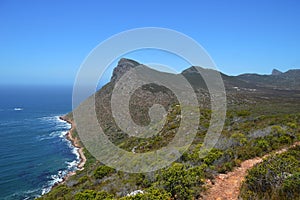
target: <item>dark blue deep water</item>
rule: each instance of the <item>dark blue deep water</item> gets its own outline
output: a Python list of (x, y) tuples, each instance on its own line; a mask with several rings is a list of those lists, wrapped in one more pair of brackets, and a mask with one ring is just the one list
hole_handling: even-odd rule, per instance
[(10, 86), (8, 87), (0, 86), (0, 137), (1, 141), (0, 150), (0, 199), (32, 199), (39, 196), (44, 193), (48, 192), (54, 183), (62, 180), (62, 177), (70, 171), (74, 171), (79, 160), (77, 152), (70, 142), (66, 140), (65, 135), (70, 127), (70, 125), (58, 119), (58, 117), (71, 111), (72, 105), (72, 87), (48, 87)]

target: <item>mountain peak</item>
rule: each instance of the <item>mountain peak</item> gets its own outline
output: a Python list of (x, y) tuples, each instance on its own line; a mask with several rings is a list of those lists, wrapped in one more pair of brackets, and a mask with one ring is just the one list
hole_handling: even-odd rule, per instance
[(182, 71), (182, 74), (193, 73), (198, 73), (198, 71), (196, 67), (194, 66), (192, 66)]
[(282, 72), (276, 69), (273, 69), (272, 72), (271, 76), (272, 75), (280, 75), (284, 72)]
[(136, 67), (137, 66), (141, 64), (133, 60), (125, 58), (121, 58), (118, 63), (118, 65), (114, 68), (113, 73), (111, 79), (112, 82), (114, 82), (120, 79), (120, 77), (132, 68)]
[(136, 61), (131, 59), (125, 58), (121, 58), (118, 63), (118, 66), (116, 67), (123, 65), (131, 65), (134, 66), (139, 65), (141, 64)]

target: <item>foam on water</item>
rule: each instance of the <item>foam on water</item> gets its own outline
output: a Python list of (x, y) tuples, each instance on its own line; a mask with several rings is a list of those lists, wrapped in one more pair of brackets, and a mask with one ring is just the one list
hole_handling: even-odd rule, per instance
[(48, 182), (42, 189), (41, 195), (43, 195), (49, 192), (50, 192), (51, 189), (54, 185), (63, 181), (65, 176), (69, 173), (68, 172), (67, 170), (59, 170), (57, 174), (49, 176), (52, 178)]
[(12, 194), (6, 198), (4, 199), (19, 199), (26, 200), (34, 198), (37, 198), (41, 196), (42, 195), (37, 195), (37, 192), (39, 192), (39, 189), (34, 189), (36, 190), (30, 190), (24, 191), (20, 193), (21, 192), (17, 192)]
[(78, 148), (73, 146), (71, 141), (67, 140), (66, 136), (71, 126), (70, 124), (60, 119), (58, 115), (53, 117), (44, 117), (40, 119), (45, 120), (50, 123), (54, 123), (56, 124), (56, 128), (61, 129), (65, 129), (63, 130), (51, 132), (48, 136), (44, 136), (37, 138), (40, 140), (52, 139), (56, 137), (60, 138), (65, 142), (66, 142), (71, 151), (76, 157), (76, 159), (72, 161), (66, 161), (65, 163), (68, 169), (64, 170), (59, 170), (56, 174), (50, 175), (50, 179), (47, 183), (42, 189), (41, 193), (42, 195), (48, 193), (55, 184), (62, 182), (67, 175), (69, 173), (78, 170), (77, 166), (80, 162), (80, 156), (78, 152)]
[(54, 126), (54, 131), (53, 131), (49, 134), (36, 136), (36, 140), (40, 141), (58, 139), (58, 138), (63, 142), (67, 144), (68, 148), (70, 148), (72, 154), (76, 156), (75, 160), (71, 161), (65, 161), (66, 167), (66, 169), (57, 171), (57, 172), (58, 173), (47, 176), (47, 179), (49, 179), (46, 184), (42, 187), (40, 194), (43, 195), (49, 192), (54, 185), (58, 183), (63, 181), (65, 176), (69, 173), (78, 170), (77, 166), (80, 162), (80, 156), (78, 152), (78, 148), (73, 146), (71, 141), (69, 141), (66, 137), (67, 134), (71, 126), (70, 124), (60, 119), (59, 116), (46, 116), (48, 117), (44, 117), (38, 118), (38, 119), (52, 126)]
[(70, 171), (75, 169), (74, 164), (78, 159), (77, 155), (73, 153), (73, 148), (66, 139), (66, 134), (71, 125), (58, 118), (72, 110), (72, 87), (38, 87), (28, 86), (10, 86), (0, 87), (0, 91), (2, 95), (0, 99), (0, 136), (2, 143), (0, 150), (0, 199), (9, 200), (14, 200), (33, 199), (50, 190), (53, 184), (61, 180)]

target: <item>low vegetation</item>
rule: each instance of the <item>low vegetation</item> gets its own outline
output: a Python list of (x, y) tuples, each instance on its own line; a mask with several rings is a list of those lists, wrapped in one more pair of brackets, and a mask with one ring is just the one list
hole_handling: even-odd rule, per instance
[[(256, 84), (243, 81), (241, 77), (233, 77), (222, 75), (226, 87), (227, 107), (226, 119), (223, 130), (216, 145), (211, 150), (206, 152), (200, 151), (210, 124), (211, 115), (210, 104), (210, 96), (201, 75), (195, 73), (193, 67), (182, 73), (191, 84), (198, 98), (200, 109), (200, 116), (198, 130), (193, 142), (180, 158), (166, 168), (153, 172), (138, 174), (117, 171), (96, 160), (85, 148), (84, 150), (87, 160), (84, 170), (78, 171), (64, 183), (55, 187), (52, 191), (39, 199), (74, 199), (78, 200), (101, 199), (142, 200), (163, 199), (176, 200), (199, 199), (207, 189), (207, 181), (213, 184), (219, 173), (226, 173), (231, 171), (245, 160), (259, 156), (263, 156), (271, 152), (291, 145), (296, 141), (300, 141), (300, 107), (299, 94), (291, 90), (275, 90), (263, 88), (252, 89)], [(95, 108), (99, 123), (110, 141), (119, 147), (129, 152), (143, 153), (159, 149), (169, 144), (176, 134), (181, 122), (181, 108), (173, 93), (168, 88), (154, 84), (148, 84), (136, 90), (129, 102), (130, 110), (133, 121), (140, 125), (146, 125), (150, 122), (149, 109), (154, 104), (160, 104), (167, 110), (166, 121), (162, 129), (158, 134), (146, 139), (131, 137), (125, 133), (115, 124), (111, 109), (111, 97), (115, 81), (124, 73), (126, 63), (133, 62), (126, 67), (131, 68), (139, 63), (124, 59), (118, 65), (118, 70), (114, 70), (112, 81), (107, 84), (92, 97), (96, 97)], [(299, 159), (299, 149), (295, 148), (281, 155), (271, 157), (251, 170), (242, 188), (241, 197), (245, 199), (299, 199)], [(194, 112), (196, 108), (189, 107)], [(241, 88), (235, 89), (238, 84)], [(88, 119), (84, 119), (88, 125)]]
[[(99, 199), (120, 199), (124, 200), (155, 199), (186, 199), (199, 198), (206, 189), (205, 184), (205, 180), (209, 179), (213, 182), (215, 176), (219, 173), (226, 173), (232, 170), (244, 160), (258, 156), (262, 156), (272, 151), (289, 145), (296, 141), (300, 141), (300, 128), (299, 130), (300, 114), (263, 115), (257, 116), (249, 111), (236, 111), (232, 110), (228, 111), (225, 126), (220, 139), (216, 146), (204, 157), (199, 157), (199, 151), (202, 145), (203, 139), (206, 133), (210, 116), (210, 110), (202, 109), (198, 133), (193, 143), (180, 159), (168, 167), (151, 173), (139, 174), (131, 174), (117, 171), (98, 162), (85, 149), (85, 154), (88, 160), (84, 170), (78, 171), (63, 184), (55, 187), (51, 192), (41, 197), (41, 199), (74, 199), (78, 200)], [(276, 156), (272, 156), (251, 170), (242, 188), (241, 198), (246, 199), (277, 199), (285, 199), (280, 197), (290, 197), (287, 199), (294, 199), (299, 198), (300, 168), (299, 148), (294, 148), (286, 153)], [(136, 146), (136, 151), (145, 152), (160, 146), (162, 142), (155, 136), (144, 143), (140, 143), (131, 138), (123, 141), (120, 146), (125, 149), (130, 150)], [(167, 144), (172, 138), (172, 134), (168, 133), (175, 129), (173, 126), (165, 126), (163, 132), (160, 137), (165, 140), (163, 144)], [(140, 189), (144, 193), (138, 193), (133, 196), (127, 196), (132, 192)], [(169, 116), (170, 122), (179, 119), (175, 117), (177, 112), (173, 111), (174, 116)]]
[(300, 199), (300, 146), (291, 149), (286, 152), (279, 155), (274, 155), (266, 159), (261, 163), (256, 166), (250, 170), (242, 187), (240, 196), (244, 199), (252, 200), (257, 199), (271, 199), (275, 200), (288, 199)]

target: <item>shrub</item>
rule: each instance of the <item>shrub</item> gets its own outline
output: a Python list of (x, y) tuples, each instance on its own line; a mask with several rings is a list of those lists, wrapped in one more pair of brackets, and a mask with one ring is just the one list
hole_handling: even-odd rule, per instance
[(223, 152), (221, 150), (213, 148), (208, 154), (208, 155), (203, 158), (204, 164), (205, 162), (208, 166), (209, 165), (213, 164), (213, 162), (220, 158), (223, 154)]
[(140, 193), (133, 196), (126, 196), (119, 199), (121, 200), (169, 200), (171, 196), (171, 194), (162, 189), (159, 189), (151, 187), (144, 191), (144, 193)]
[(204, 165), (195, 168), (191, 168), (189, 169), (184, 165), (180, 163), (174, 163), (173, 165), (168, 168), (161, 170), (161, 172), (157, 174), (157, 179), (159, 186), (163, 188), (168, 192), (176, 199), (191, 199), (194, 194), (198, 193), (197, 187), (198, 188), (200, 188), (200, 185), (204, 179), (202, 174)]
[(285, 196), (289, 198), (290, 199), (300, 199), (300, 172), (299, 172), (290, 176), (285, 179), (282, 185), (281, 194), (283, 196)]
[(295, 123), (289, 122), (288, 121), (287, 126), (293, 129), (296, 129), (297, 128), (297, 124)]
[(262, 149), (264, 151), (268, 150), (270, 147), (269, 142), (267, 140), (263, 139), (259, 139), (256, 141), (257, 147), (258, 147)]
[(247, 116), (248, 116), (252, 113), (250, 111), (246, 110), (240, 110), (236, 112), (237, 115), (242, 117)]
[(77, 193), (75, 196), (75, 200), (111, 200), (113, 199), (113, 195), (106, 193), (108, 192), (103, 191), (97, 192), (93, 190), (85, 190), (85, 191)]
[(69, 194), (71, 190), (65, 185), (60, 185), (58, 186), (53, 188), (49, 194), (48, 199), (58, 199), (58, 198), (63, 196), (66, 197), (70, 195), (71, 194)]
[(78, 184), (81, 184), (87, 182), (89, 179), (89, 177), (85, 175), (86, 176), (82, 176), (82, 177), (78, 179)]
[(233, 145), (238, 146), (236, 145), (241, 146), (242, 146), (246, 144), (247, 143), (247, 139), (244, 134), (243, 134), (239, 132), (235, 133), (233, 133), (231, 137), (234, 141), (236, 143)]
[(113, 195), (108, 193), (104, 191), (99, 191), (101, 192), (97, 192), (96, 197), (95, 199), (98, 200), (112, 200), (114, 196)]
[(279, 143), (282, 144), (291, 144), (292, 142), (292, 138), (291, 140), (290, 136), (286, 135), (283, 135), (279, 137)]
[(222, 166), (217, 169), (219, 173), (225, 173), (233, 170), (234, 166), (235, 166), (235, 162), (233, 161), (229, 162), (227, 162), (221, 165)]
[(85, 190), (85, 191), (77, 193), (75, 196), (75, 200), (93, 200), (95, 199), (97, 194), (96, 191), (90, 190)]
[(99, 166), (94, 172), (94, 177), (97, 179), (101, 179), (110, 174), (114, 172), (115, 170), (107, 166), (103, 165)]
[(285, 132), (285, 131), (281, 126), (275, 125), (273, 126), (271, 131), (273, 135), (278, 136), (278, 137), (284, 134)]

